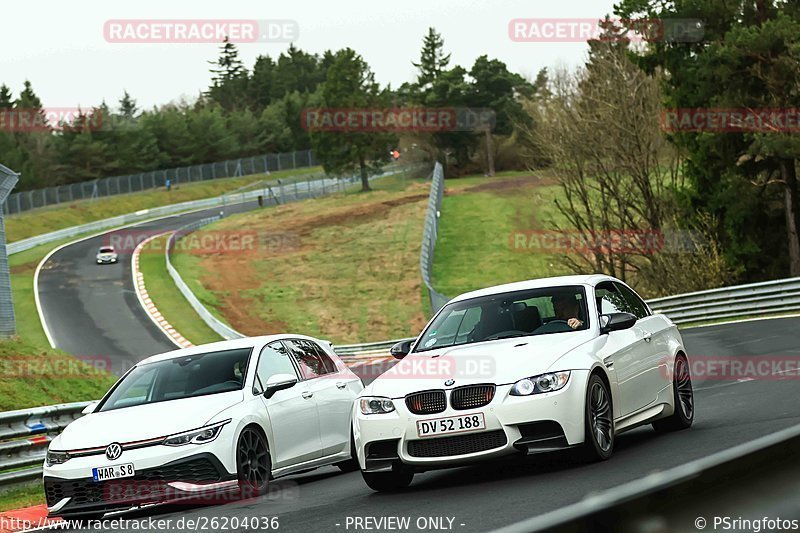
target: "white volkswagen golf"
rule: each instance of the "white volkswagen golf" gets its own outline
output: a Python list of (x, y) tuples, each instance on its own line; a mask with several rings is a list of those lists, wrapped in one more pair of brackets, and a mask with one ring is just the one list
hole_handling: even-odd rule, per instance
[(612, 453), (617, 433), (648, 423), (658, 430), (672, 430), (690, 427), (694, 414), (694, 400), (685, 349), (676, 326), (665, 316), (653, 313), (646, 303), (629, 287), (613, 277), (593, 275), (541, 279), (493, 287), (464, 294), (451, 300), (434, 316), (417, 340), (396, 344), (391, 352), (402, 360), (363, 391), (354, 410), (354, 431), (357, 455), (365, 482), (376, 491), (398, 490), (409, 485), (415, 472), (472, 463), (511, 454), (531, 454), (574, 448), (587, 459), (607, 459)]
[(50, 443), (44, 468), (44, 487), (50, 516), (94, 516), (143, 504), (194, 498), (200, 495), (263, 494), (271, 478), (335, 463), (343, 470), (357, 470), (351, 446), (352, 405), (363, 388), (361, 380), (347, 368), (326, 343), (301, 335), (278, 335), (221, 342), (174, 351), (144, 359), (124, 375), (98, 403), (88, 406), (85, 416), (73, 422)]

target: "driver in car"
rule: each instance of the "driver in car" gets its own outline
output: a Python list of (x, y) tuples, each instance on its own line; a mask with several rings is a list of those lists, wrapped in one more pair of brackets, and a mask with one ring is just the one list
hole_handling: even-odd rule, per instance
[(577, 329), (583, 326), (583, 321), (578, 318), (580, 309), (579, 301), (575, 299), (575, 295), (571, 294), (558, 294), (553, 296), (551, 300), (553, 307), (556, 319), (565, 320), (572, 329)]

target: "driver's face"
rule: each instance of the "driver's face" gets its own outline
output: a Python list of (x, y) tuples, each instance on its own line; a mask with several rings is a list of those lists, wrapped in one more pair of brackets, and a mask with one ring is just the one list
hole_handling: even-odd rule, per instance
[(560, 319), (576, 318), (578, 314), (578, 306), (577, 301), (573, 300), (571, 301), (566, 299), (553, 300), (553, 305), (555, 316)]

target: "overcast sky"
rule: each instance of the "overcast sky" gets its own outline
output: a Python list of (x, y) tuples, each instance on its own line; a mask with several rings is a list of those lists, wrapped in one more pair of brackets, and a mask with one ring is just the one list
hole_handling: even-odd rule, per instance
[[(144, 107), (163, 104), (184, 96), (192, 98), (209, 85), (208, 61), (216, 58), (218, 44), (149, 44), (108, 42), (104, 36), (104, 24), (111, 19), (291, 19), (299, 25), (298, 47), (313, 52), (350, 47), (364, 55), (381, 83), (396, 86), (415, 77), (411, 61), (418, 58), (422, 38), (431, 25), (442, 34), (453, 63), (469, 68), (477, 57), (484, 54), (505, 61), (512, 70), (531, 77), (544, 66), (579, 64), (586, 52), (586, 43), (515, 43), (508, 37), (508, 21), (518, 18), (601, 18), (612, 10), (613, 0), (410, 0), (395, 2), (368, 0), (295, 0), (279, 2), (264, 0), (138, 0), (132, 1), (84, 0), (77, 2), (31, 0), (4, 4), (1, 33), (0, 82), (9, 85), (16, 96), (27, 78), (47, 107), (95, 106), (104, 99), (114, 106), (125, 89)], [(285, 43), (240, 43), (240, 54), (248, 69), (259, 54), (278, 55), (289, 46)]]

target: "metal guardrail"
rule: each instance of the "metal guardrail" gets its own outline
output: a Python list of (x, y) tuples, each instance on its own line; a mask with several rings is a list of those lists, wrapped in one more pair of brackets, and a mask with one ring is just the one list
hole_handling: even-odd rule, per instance
[[(10, 271), (7, 250), (4, 216), (0, 211), (0, 336), (7, 338), (13, 336), (16, 332), (15, 310), (13, 304)], [(20, 175), (0, 164), (0, 203), (6, 198), (18, 181)]]
[[(280, 180), (273, 180), (262, 185), (259, 189), (228, 194), (216, 197), (190, 201), (142, 210), (136, 212), (109, 218), (63, 229), (14, 242), (7, 246), (9, 254), (18, 253), (43, 244), (77, 236), (82, 234), (99, 231), (178, 213), (246, 202), (253, 200), (260, 196), (270, 196), (266, 191), (276, 188), (282, 190), (291, 190), (293, 186), (291, 182), (285, 183)], [(299, 180), (303, 178), (310, 178), (320, 174), (310, 174), (303, 176), (294, 176), (290, 180)]]
[(681, 324), (703, 322), (741, 317), (754, 317), (791, 312), (800, 310), (800, 278), (785, 279), (707, 290), (648, 300), (647, 302), (654, 311), (667, 315), (674, 323)]
[(233, 177), (315, 166), (316, 162), (312, 150), (305, 150), (286, 153), (260, 155), (212, 163), (188, 166), (99, 179), (70, 184), (14, 193), (10, 195), (3, 205), (3, 212), (7, 214), (15, 214), (33, 209), (69, 202), (136, 192), (165, 186), (168, 179), (173, 187), (185, 183)]
[(82, 411), (90, 402), (71, 403), (0, 413), (0, 486), (31, 480), (41, 476), (43, 463), (48, 445), (53, 435), (57, 434), (73, 421), (81, 416)]
[(444, 188), (444, 173), (442, 165), (437, 161), (432, 174), (432, 181), (427, 211), (425, 217), (420, 257), (420, 269), (423, 282), (429, 293), (431, 309), (434, 314), (450, 299), (436, 291), (432, 284), (432, 271), (436, 242), (438, 234), (438, 224)]

